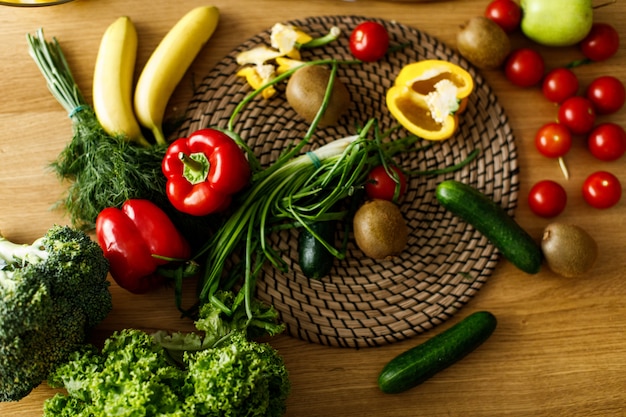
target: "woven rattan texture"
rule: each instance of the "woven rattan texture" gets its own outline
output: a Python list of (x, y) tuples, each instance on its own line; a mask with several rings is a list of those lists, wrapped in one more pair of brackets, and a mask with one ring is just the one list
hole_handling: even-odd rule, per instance
[[(411, 170), (431, 170), (461, 162), (475, 149), (480, 148), (482, 153), (473, 163), (451, 174), (412, 177), (401, 208), (411, 231), (407, 249), (393, 261), (377, 261), (367, 258), (350, 242), (346, 260), (336, 261), (330, 276), (320, 281), (310, 281), (302, 275), (297, 263), (296, 231), (287, 231), (271, 236), (272, 244), (284, 251), (284, 257), (290, 268), (286, 274), (267, 267), (257, 285), (257, 297), (276, 306), (290, 334), (309, 341), (326, 345), (349, 347), (377, 346), (405, 339), (428, 330), (448, 319), (467, 303), (488, 279), (498, 261), (499, 253), (482, 235), (444, 210), (436, 201), (434, 193), (437, 184), (444, 179), (454, 178), (473, 185), (491, 197), (513, 214), (516, 207), (519, 185), (516, 147), (507, 116), (481, 75), (453, 50), (438, 40), (414, 28), (383, 20), (377, 20), (388, 28), (393, 45), (410, 44), (376, 63), (340, 66), (338, 74), (351, 93), (353, 104), (348, 113), (337, 126), (318, 131), (313, 146), (352, 134), (370, 118), (376, 117), (383, 129), (396, 125), (385, 107), (385, 94), (403, 65), (425, 59), (444, 59), (464, 67), (473, 75), (476, 87), (460, 120), (460, 129), (454, 137), (423, 150), (406, 155), (399, 162)], [(212, 126), (225, 127), (234, 108), (250, 91), (244, 80), (234, 74), (239, 69), (234, 59), (238, 52), (269, 42), (269, 29), (243, 43), (222, 60), (200, 83), (187, 111), (187, 115), (179, 134), (184, 136), (200, 128)], [(270, 164), (286, 145), (303, 137), (308, 127), (285, 102), (283, 94), (269, 100), (257, 99), (242, 111), (235, 124), (235, 130), (244, 138), (264, 164)], [(289, 22), (314, 35), (326, 34), (333, 25), (341, 28), (344, 34), (341, 39), (321, 49), (303, 52), (303, 59), (325, 58), (350, 59), (348, 36), (352, 29), (366, 18), (355, 16), (321, 16)]]

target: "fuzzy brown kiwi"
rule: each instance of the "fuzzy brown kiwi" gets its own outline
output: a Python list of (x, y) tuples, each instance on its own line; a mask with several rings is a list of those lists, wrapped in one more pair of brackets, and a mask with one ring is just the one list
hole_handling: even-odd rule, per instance
[[(299, 69), (292, 74), (288, 82), (286, 90), (286, 97), (289, 104), (307, 123), (311, 123), (321, 107), (330, 76), (332, 72), (326, 67), (318, 65), (309, 65)], [(328, 126), (336, 124), (339, 119), (349, 108), (351, 101), (350, 94), (348, 90), (338, 77), (334, 78), (333, 89), (328, 106), (319, 123), (321, 127)]]
[(506, 58), (509, 54), (511, 49), (510, 39), (504, 30), (497, 24), (491, 20), (483, 16), (477, 16), (466, 22), (462, 29), (457, 35), (457, 48), (460, 54), (477, 67), (484, 69), (495, 69), (501, 66)]
[(355, 240), (357, 245), (367, 256), (377, 259), (385, 259), (394, 257), (403, 251), (406, 246), (408, 239), (408, 228), (401, 212), (397, 205), (387, 200), (375, 199), (366, 202), (358, 209), (354, 216), (353, 223), (353, 229)]
[(587, 272), (595, 263), (598, 253), (598, 249), (596, 241), (585, 230), (578, 226), (569, 224), (555, 222), (548, 225), (544, 230), (541, 245), (545, 260), (550, 270), (559, 275), (566, 277), (575, 277), (580, 276)]

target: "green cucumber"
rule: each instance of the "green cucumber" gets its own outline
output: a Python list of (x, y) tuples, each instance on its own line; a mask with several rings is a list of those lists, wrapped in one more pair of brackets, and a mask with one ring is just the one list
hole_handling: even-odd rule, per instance
[(334, 246), (335, 237), (336, 221), (319, 221), (309, 224), (311, 231), (304, 227), (301, 228), (298, 241), (299, 263), (301, 270), (306, 277), (312, 279), (320, 279), (328, 275), (332, 268), (335, 258), (322, 241), (317, 238), (315, 234), (329, 244)]
[(491, 242), (507, 260), (524, 272), (534, 274), (539, 272), (542, 264), (543, 258), (540, 245), (499, 205), (490, 198), (475, 188), (461, 182), (453, 180), (447, 180), (440, 183), (436, 189), (436, 197), (442, 206), (463, 220), (470, 224)]
[(490, 337), (497, 325), (497, 321), (494, 315), (486, 311), (480, 311), (472, 314), (453, 326), (423, 343), (412, 348), (402, 353), (387, 363), (381, 372), (378, 379), (378, 385), (381, 391), (391, 394), (403, 392), (420, 384), (461, 359), (474, 350)]

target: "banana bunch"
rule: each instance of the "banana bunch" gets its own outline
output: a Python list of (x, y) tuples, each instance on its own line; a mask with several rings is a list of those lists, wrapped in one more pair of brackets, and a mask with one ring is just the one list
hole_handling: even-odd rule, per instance
[(94, 110), (99, 121), (105, 130), (112, 135), (124, 135), (127, 139), (147, 147), (151, 143), (142, 135), (142, 128), (151, 132), (157, 144), (167, 144), (162, 129), (162, 125), (165, 112), (170, 97), (195, 58), (216, 29), (219, 18), (219, 10), (213, 6), (201, 6), (193, 9), (183, 16), (166, 35), (151, 55), (140, 74), (135, 87), (133, 85), (138, 39), (137, 32), (130, 18), (120, 17), (108, 27), (102, 38), (95, 65), (93, 81), (93, 94)]

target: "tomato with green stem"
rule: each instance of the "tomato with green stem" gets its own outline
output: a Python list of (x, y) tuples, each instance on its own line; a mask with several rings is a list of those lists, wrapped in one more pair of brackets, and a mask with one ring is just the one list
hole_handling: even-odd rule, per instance
[(350, 35), (349, 44), (350, 51), (355, 58), (365, 62), (373, 62), (379, 60), (386, 54), (389, 47), (389, 34), (386, 28), (380, 23), (373, 21), (365, 21), (356, 26)]
[(614, 206), (620, 201), (622, 193), (621, 183), (615, 175), (606, 171), (598, 171), (589, 175), (582, 185), (582, 194), (585, 201), (592, 207), (600, 209), (606, 209)]
[(626, 132), (622, 126), (612, 122), (606, 122), (598, 125), (592, 130), (587, 139), (588, 148), (591, 154), (596, 158), (602, 161), (613, 161), (618, 159), (626, 153)]
[(557, 182), (550, 180), (542, 180), (535, 184), (531, 189), (528, 196), (528, 201), (529, 207), (533, 213), (541, 217), (550, 218), (555, 217), (562, 213), (566, 206), (567, 202), (567, 194), (564, 188)]
[(382, 199), (396, 202), (405, 194), (407, 187), (407, 181), (406, 176), (398, 166), (392, 166), (378, 165), (369, 172), (367, 180), (365, 184), (365, 191), (370, 199)]

